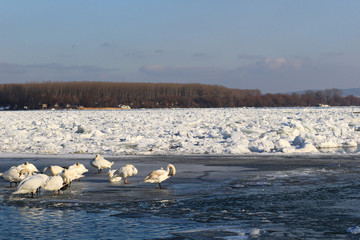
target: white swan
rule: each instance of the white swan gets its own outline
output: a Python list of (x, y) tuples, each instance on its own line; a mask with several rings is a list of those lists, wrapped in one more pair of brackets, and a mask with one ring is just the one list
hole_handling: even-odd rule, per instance
[(66, 171), (66, 174), (69, 179), (70, 182), (81, 178), (84, 177), (84, 173), (88, 172), (88, 170), (84, 165), (80, 163), (76, 163), (76, 164), (71, 165), (67, 170), (65, 168), (64, 172)]
[(48, 175), (51, 176), (55, 176), (60, 173), (63, 172), (63, 171), (65, 168), (59, 166), (53, 165), (52, 166), (46, 167), (44, 168), (43, 173)]
[(23, 169), (21, 169), (19, 175), (23, 177), (23, 179), (20, 183), (20, 184), (28, 178), (29, 178), (36, 175), (36, 176), (44, 178), (43, 179), (45, 183), (49, 177), (48, 175), (40, 173), (34, 173), (30, 170), (26, 168)]
[(122, 177), (116, 176), (114, 176), (114, 174), (116, 171), (117, 170), (112, 170), (110, 169), (108, 173), (108, 178), (109, 182), (120, 182), (122, 179)]
[(10, 182), (10, 187), (12, 187), (12, 183), (16, 183), (14, 184), (16, 185), (26, 177), (25, 175), (21, 174), (20, 175), (21, 168), (18, 166), (12, 166), (12, 167), (3, 173), (0, 173), (0, 177), (1, 175), (5, 180)]
[(98, 173), (100, 173), (102, 169), (111, 168), (111, 167), (114, 163), (115, 162), (111, 162), (105, 159), (99, 154), (97, 154), (95, 158), (90, 161), (91, 166), (92, 166), (98, 169)]
[(33, 164), (26, 161), (24, 164), (18, 165), (19, 168), (23, 169), (27, 168), (28, 169), (32, 172), (35, 173), (35, 172), (39, 172), (39, 171)]
[(69, 166), (68, 169), (69, 170), (73, 170), (77, 172), (79, 174), (83, 174), (87, 172), (88, 172), (88, 170), (83, 164), (79, 163), (75, 163), (75, 164)]
[[(31, 197), (33, 198), (35, 193), (41, 188), (44, 187), (45, 183), (46, 180), (48, 176), (44, 174), (38, 174), (34, 175), (28, 176), (26, 178), (21, 181), (15, 192), (11, 193), (14, 194), (26, 194), (31, 193)], [(27, 173), (28, 175), (30, 171), (27, 169), (22, 169), (20, 172), (21, 176), (22, 175)]]
[(156, 183), (156, 187), (157, 189), (159, 185), (160, 190), (162, 188), (161, 186), (161, 182), (165, 181), (165, 180), (174, 175), (175, 175), (176, 171), (176, 170), (174, 166), (175, 165), (169, 164), (168, 163), (167, 170), (162, 169), (156, 170), (147, 175), (144, 181), (145, 182), (152, 183)]
[(61, 174), (61, 173), (55, 176), (50, 176), (45, 183), (44, 187), (42, 188), (46, 191), (57, 191), (59, 195), (60, 194), (60, 190), (66, 185), (67, 185), (70, 183), (69, 178), (65, 175), (67, 174)]
[(120, 177), (124, 179), (124, 183), (127, 184), (129, 184), (128, 180), (127, 182), (127, 177), (130, 177), (135, 175), (139, 172), (138, 171), (134, 166), (130, 164), (126, 164), (126, 165), (116, 170), (113, 174), (114, 177)]

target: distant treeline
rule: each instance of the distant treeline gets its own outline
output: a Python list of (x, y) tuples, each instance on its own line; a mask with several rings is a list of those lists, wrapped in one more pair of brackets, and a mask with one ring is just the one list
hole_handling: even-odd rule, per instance
[(149, 83), (126, 83), (104, 82), (48, 82), (44, 83), (12, 84), (0, 84), (0, 106), (10, 109), (30, 109), (53, 108), (76, 108), (80, 106), (87, 107), (117, 107), (122, 105), (126, 105), (132, 108), (158, 108), (181, 107), (185, 108), (196, 107), (282, 107), (309, 106), (316, 106), (323, 104), (334, 106), (339, 106), (360, 105), (360, 98), (353, 96), (342, 97), (342, 92), (338, 89), (329, 89), (322, 91), (307, 91), (302, 94), (268, 94), (262, 95), (260, 90), (250, 90), (232, 89), (217, 85), (191, 84)]

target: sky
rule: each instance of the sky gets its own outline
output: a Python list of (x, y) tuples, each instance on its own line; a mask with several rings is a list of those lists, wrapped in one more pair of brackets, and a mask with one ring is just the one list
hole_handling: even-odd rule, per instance
[(263, 93), (282, 93), (314, 89), (337, 89), (360, 88), (360, 0), (176, 0), (46, 0), (0, 0), (0, 83), (17, 83), (59, 81), (93, 81), (215, 84), (231, 88), (246, 89), (259, 89)]

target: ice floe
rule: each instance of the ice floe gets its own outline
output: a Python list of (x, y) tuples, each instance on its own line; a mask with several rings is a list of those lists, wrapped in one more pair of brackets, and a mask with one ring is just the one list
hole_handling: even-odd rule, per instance
[(354, 227), (350, 227), (347, 229), (347, 233), (348, 232), (352, 234), (359, 234), (360, 232), (360, 226), (356, 226)]
[(98, 153), (107, 155), (146, 154), (221, 154), (281, 153), (290, 154), (296, 153), (317, 154), (324, 152), (337, 153), (359, 153), (360, 137), (360, 107), (341, 107), (337, 108), (239, 108), (217, 109), (171, 109), (107, 110), (98, 110), (86, 111), (82, 110), (58, 111), (2, 111), (0, 115), (0, 153), (29, 154), (88, 154), (93, 155)]

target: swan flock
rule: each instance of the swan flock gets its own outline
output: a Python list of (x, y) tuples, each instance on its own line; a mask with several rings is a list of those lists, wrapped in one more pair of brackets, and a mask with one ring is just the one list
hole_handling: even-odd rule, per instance
[[(26, 161), (25, 163), (17, 166), (12, 166), (0, 175), (4, 180), (10, 182), (10, 188), (12, 188), (14, 183), (17, 189), (11, 193), (13, 194), (29, 194), (33, 198), (35, 194), (40, 195), (41, 191), (49, 191), (59, 195), (64, 191), (71, 186), (71, 182), (83, 178), (88, 170), (83, 164), (78, 163), (68, 166), (60, 166), (54, 165), (46, 167), (41, 172), (32, 164)], [(103, 169), (109, 169), (107, 175), (109, 183), (122, 182), (125, 184), (130, 184), (128, 178), (138, 174), (138, 170), (133, 164), (127, 164), (116, 169), (111, 169), (114, 163), (107, 160), (99, 154), (90, 160), (90, 166), (94, 167), (98, 172), (95, 174), (100, 174)], [(162, 168), (151, 172), (146, 176), (143, 182), (146, 183), (155, 183), (155, 187), (161, 189), (161, 182), (175, 175), (176, 171), (174, 165), (168, 163), (166, 171)]]

